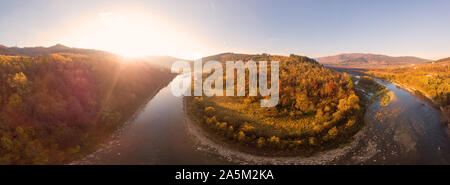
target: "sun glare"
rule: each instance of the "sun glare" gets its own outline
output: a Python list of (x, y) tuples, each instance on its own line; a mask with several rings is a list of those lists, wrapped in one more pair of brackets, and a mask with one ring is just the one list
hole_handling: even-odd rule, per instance
[[(89, 48), (94, 48), (109, 51), (127, 57), (139, 57), (155, 55), (168, 55), (181, 57), (185, 56), (191, 58), (192, 53), (198, 53), (204, 50), (198, 38), (189, 33), (187, 30), (157, 16), (149, 13), (123, 12), (115, 12), (99, 12), (93, 20), (85, 21), (80, 25), (78, 29), (83, 29), (83, 35), (73, 44), (78, 47)], [(77, 31), (77, 33), (82, 33), (82, 31)]]

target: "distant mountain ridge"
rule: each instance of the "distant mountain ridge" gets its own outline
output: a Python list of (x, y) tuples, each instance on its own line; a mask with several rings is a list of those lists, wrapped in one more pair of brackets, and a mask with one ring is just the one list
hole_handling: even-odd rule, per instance
[(450, 62), (450, 57), (445, 58), (441, 59), (435, 61), (435, 62), (442, 63), (446, 62)]
[[(13, 56), (24, 56), (33, 57), (53, 54), (58, 53), (67, 53), (87, 55), (94, 56), (104, 56), (121, 57), (118, 55), (105, 51), (92, 49), (74, 48), (62, 45), (63, 44), (58, 44), (48, 47), (44, 47), (40, 46), (36, 47), (26, 47), (22, 48), (16, 47), (7, 47), (3, 45), (0, 45), (0, 55)], [(186, 60), (173, 57), (169, 56), (151, 56), (147, 57), (144, 57), (130, 60), (134, 60), (144, 62), (157, 66), (170, 69), (172, 64), (177, 61), (186, 61)]]
[(336, 66), (348, 66), (348, 67), (352, 66), (359, 67), (379, 66), (400, 65), (419, 64), (421, 63), (430, 62), (431, 60), (410, 56), (406, 56), (396, 57), (384, 55), (375, 54), (357, 53), (350, 53), (346, 54), (342, 54), (333, 56), (320, 57), (316, 59), (320, 62), (325, 65)]
[(204, 57), (202, 59), (204, 62), (213, 60), (222, 62), (229, 61), (247, 61), (251, 60), (256, 61), (263, 61), (288, 59), (289, 58), (294, 59), (300, 62), (306, 62), (310, 63), (319, 64), (315, 59), (310, 58), (306, 56), (302, 56), (293, 54), (288, 55), (290, 56), (276, 55), (271, 55), (266, 53), (258, 54), (244, 54), (228, 52), (226, 53), (222, 53), (210, 56)]
[(48, 47), (41, 47), (43, 46), (35, 47), (26, 47), (22, 48), (18, 47), (5, 47), (7, 46), (0, 45), (0, 55), (17, 56), (35, 56), (46, 55), (56, 53), (72, 53), (76, 54), (95, 55), (111, 55), (113, 54), (105, 51), (90, 49), (73, 48), (65, 46), (60, 44), (56, 44), (56, 45)]

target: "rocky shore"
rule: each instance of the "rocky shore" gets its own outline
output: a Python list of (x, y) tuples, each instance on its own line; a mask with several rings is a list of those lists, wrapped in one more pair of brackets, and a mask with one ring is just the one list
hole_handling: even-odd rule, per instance
[(260, 156), (242, 152), (230, 147), (228, 143), (213, 141), (210, 134), (204, 131), (198, 125), (188, 118), (186, 116), (185, 121), (186, 128), (188, 132), (192, 137), (196, 145), (197, 150), (219, 156), (232, 163), (239, 164), (271, 165), (318, 165), (333, 164), (333, 161), (338, 161), (342, 157), (349, 153), (353, 148), (357, 146), (364, 134), (366, 129), (364, 128), (353, 136), (353, 141), (347, 145), (343, 147), (320, 153), (310, 157), (274, 157)]

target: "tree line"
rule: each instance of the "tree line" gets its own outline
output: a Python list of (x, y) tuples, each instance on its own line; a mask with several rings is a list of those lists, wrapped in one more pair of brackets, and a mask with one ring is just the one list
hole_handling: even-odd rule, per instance
[(446, 58), (437, 61), (424, 64), (419, 64), (407, 66), (399, 66), (379, 68), (370, 68), (365, 73), (376, 77), (408, 86), (418, 90), (423, 93), (437, 103), (442, 106), (447, 115), (450, 117), (450, 58)]
[(91, 55), (68, 53), (58, 53), (39, 56), (0, 56), (0, 164), (62, 164), (81, 157), (95, 150), (99, 143), (131, 117), (134, 112), (156, 91), (166, 85), (173, 76), (169, 71), (154, 67), (143, 62), (131, 62), (127, 63), (120, 57), (113, 55)]

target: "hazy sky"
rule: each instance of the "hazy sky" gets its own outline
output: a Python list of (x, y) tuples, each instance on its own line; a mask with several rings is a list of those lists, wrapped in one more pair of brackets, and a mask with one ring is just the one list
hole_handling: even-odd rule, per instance
[(377, 53), (398, 56), (410, 55), (433, 59), (437, 59), (450, 56), (450, 0), (368, 0), (290, 1), (286, 0), (274, 1), (215, 0), (177, 1), (158, 0), (136, 1), (113, 1), (109, 0), (87, 1), (82, 0), (70, 2), (65, 0), (56, 1), (42, 0), (0, 0), (0, 44), (8, 46), (49, 46), (58, 43), (74, 47), (93, 48), (111, 51), (119, 54), (132, 56), (151, 55), (169, 55), (191, 59), (196, 57), (225, 52), (286, 54), (293, 53), (314, 57), (353, 52)]

